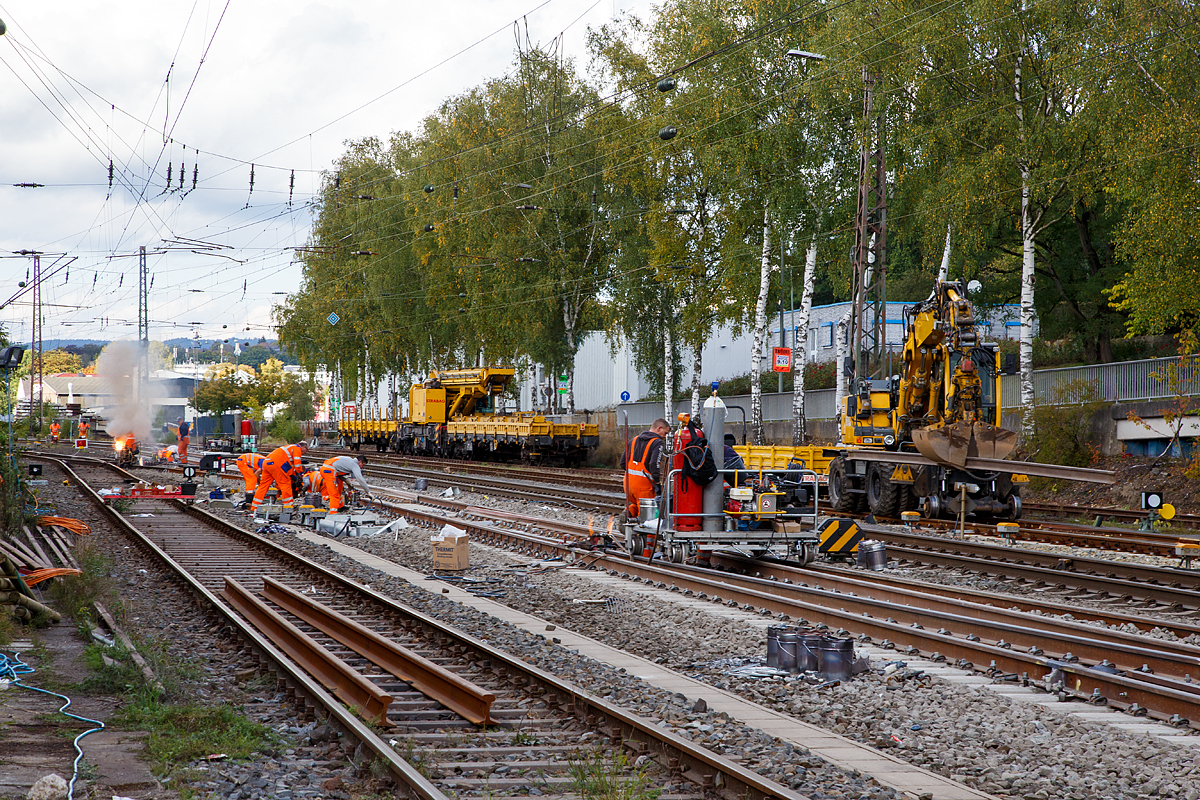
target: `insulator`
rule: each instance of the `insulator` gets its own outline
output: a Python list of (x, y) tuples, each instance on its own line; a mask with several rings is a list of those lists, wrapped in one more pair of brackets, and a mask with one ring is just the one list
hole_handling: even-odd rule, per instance
[(173, 164), (169, 162), (167, 173), (166, 189), (170, 189), (172, 184), (173, 176)]
[(425, 193), (429, 194), (433, 192), (435, 188), (433, 184), (427, 184), (424, 188)]
[(432, 224), (426, 224), (424, 227), (424, 231), (428, 233), (428, 232), (432, 232), (435, 230), (435, 226)]
[(114, 165), (112, 160), (110, 159), (108, 170), (108, 183), (110, 190), (113, 186), (114, 172)]
[(181, 162), (180, 168), (179, 179), (179, 189), (183, 188), (185, 177), (185, 165)]
[(676, 88), (676, 82), (674, 78), (670, 77), (665, 77), (659, 80), (656, 87), (658, 91), (664, 93), (672, 91)]
[(194, 190), (196, 189), (198, 176), (198, 164), (195, 164), (194, 166), (192, 178), (192, 184), (191, 189)]
[(673, 126), (666, 126), (659, 130), (659, 138), (664, 141), (668, 141), (674, 138), (677, 134), (677, 129)]
[(335, 177), (334, 186), (335, 189), (340, 189), (341, 179), (340, 171), (339, 173), (335, 173)]

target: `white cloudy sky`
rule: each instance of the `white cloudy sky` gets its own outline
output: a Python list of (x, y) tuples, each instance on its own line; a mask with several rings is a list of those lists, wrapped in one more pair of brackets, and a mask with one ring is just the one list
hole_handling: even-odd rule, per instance
[[(0, 16), (9, 30), (0, 40), (0, 303), (16, 295), (32, 260), (10, 254), (21, 249), (42, 251), (42, 271), (60, 270), (43, 281), (44, 338), (129, 338), (137, 335), (137, 247), (146, 245), (153, 282), (149, 300), (152, 339), (270, 336), (270, 305), (298, 285), (300, 273), (286, 248), (305, 244), (310, 217), (305, 205), (345, 140), (415, 128), (443, 99), (506, 71), (514, 55), (514, 23), (543, 45), (562, 33), (566, 52), (584, 63), (587, 26), (599, 26), (625, 10), (646, 16), (651, 0), (488, 0), (308, 2), (269, 0), (130, 0), (115, 4), (65, 0), (0, 0)], [(0, 322), (14, 341), (29, 341), (32, 295), (25, 293), (0, 310)], [(200, 256), (186, 248), (190, 239), (208, 243), (212, 249)], [(173, 167), (172, 191), (164, 190), (167, 164)], [(178, 189), (179, 164), (185, 164), (185, 192)], [(253, 194), (249, 192), (250, 162), (256, 164)], [(295, 194), (288, 206), (291, 170), (295, 171)], [(42, 183), (45, 188), (16, 188), (22, 182)], [(110, 191), (108, 177), (110, 159), (116, 174)], [(189, 191), (198, 167), (197, 189)]]

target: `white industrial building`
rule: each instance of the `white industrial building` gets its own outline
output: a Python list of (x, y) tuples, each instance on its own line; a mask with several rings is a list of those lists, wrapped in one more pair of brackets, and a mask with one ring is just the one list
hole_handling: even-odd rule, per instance
[[(634, 402), (649, 393), (649, 382), (635, 368), (631, 349), (622, 341), (613, 349), (602, 332), (592, 332), (585, 337), (575, 358), (575, 405), (577, 409), (597, 410), (614, 406), (625, 400), (624, 393)], [(702, 355), (702, 380), (704, 384), (749, 373), (753, 335), (748, 331), (739, 333), (732, 325), (725, 325), (713, 334)], [(849, 302), (812, 307), (807, 334), (808, 362), (824, 362), (834, 359), (836, 351), (835, 335), (836, 325), (849, 311)], [(987, 326), (985, 340), (1000, 341), (1019, 338), (1019, 305), (1009, 304), (993, 310), (990, 319), (981, 319), (979, 324)], [(769, 369), (772, 348), (778, 346), (795, 347), (800, 333), (795, 325), (800, 311), (787, 311), (782, 313), (783, 331), (781, 339), (779, 314), (770, 320), (770, 334), (764, 348), (763, 370)], [(887, 302), (886, 336), (890, 347), (901, 349), (904, 336), (904, 309), (914, 304), (904, 302)], [(522, 383), (521, 408), (531, 408), (533, 386), (546, 386), (544, 377), (539, 371), (534, 382), (527, 380)], [(691, 355), (684, 352), (681, 374), (690, 382)]]

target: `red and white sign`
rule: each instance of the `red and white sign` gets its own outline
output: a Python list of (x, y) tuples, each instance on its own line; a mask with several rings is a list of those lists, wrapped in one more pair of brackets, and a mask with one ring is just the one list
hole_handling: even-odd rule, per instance
[(785, 347), (773, 347), (773, 371), (782, 373), (791, 372), (792, 357), (791, 348)]
[(86, 449), (88, 446), (88, 440), (85, 438), (80, 438), (75, 440), (75, 447), (78, 449)]

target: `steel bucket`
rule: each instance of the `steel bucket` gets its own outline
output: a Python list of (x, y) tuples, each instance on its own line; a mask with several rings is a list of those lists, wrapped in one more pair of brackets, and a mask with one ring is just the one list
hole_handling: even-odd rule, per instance
[(771, 668), (779, 669), (779, 643), (778, 638), (780, 634), (793, 630), (787, 626), (769, 626), (767, 629), (767, 650), (766, 665)]
[(638, 520), (639, 524), (644, 524), (654, 519), (657, 519), (659, 515), (657, 501), (652, 498), (639, 499), (639, 511)]
[(824, 636), (820, 634), (805, 634), (800, 637), (797, 647), (797, 671), (816, 671), (818, 667), (818, 653), (825, 640)]
[(777, 669), (789, 672), (796, 672), (798, 642), (799, 638), (798, 634), (792, 631), (779, 633), (778, 640), (778, 660)]
[(825, 639), (817, 652), (818, 662), (818, 670), (823, 678), (830, 680), (845, 681), (850, 679), (854, 662), (853, 639)]
[(857, 566), (876, 571), (881, 571), (887, 568), (887, 556), (885, 543), (878, 541), (862, 541), (859, 545), (857, 553)]

